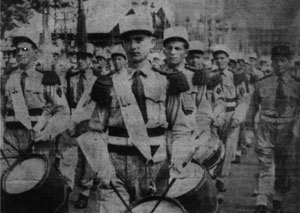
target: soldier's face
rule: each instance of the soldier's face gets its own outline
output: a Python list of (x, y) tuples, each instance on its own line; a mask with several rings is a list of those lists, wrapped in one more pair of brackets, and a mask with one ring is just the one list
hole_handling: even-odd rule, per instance
[(26, 66), (28, 65), (35, 60), (35, 59), (37, 52), (32, 46), (33, 45), (27, 42), (20, 42), (19, 44), (18, 42), (16, 49), (17, 53), (16, 57), (17, 63), (21, 66)]
[(234, 61), (230, 61), (229, 64), (229, 66), (234, 72), (237, 68), (237, 63)]
[(105, 58), (101, 56), (97, 56), (96, 58), (97, 62), (97, 66), (101, 68), (104, 68), (105, 67), (107, 62)]
[(121, 70), (124, 66), (126, 62), (125, 58), (123, 56), (117, 55), (113, 57), (112, 60), (115, 70), (117, 71)]
[(218, 69), (223, 70), (227, 68), (228, 67), (229, 59), (228, 55), (224, 53), (220, 53), (216, 54), (214, 58), (217, 66), (218, 66)]
[(255, 65), (256, 67), (256, 59), (254, 58), (250, 58), (250, 66), (254, 67)]
[(283, 73), (289, 69), (291, 65), (290, 62), (290, 60), (286, 57), (278, 55), (279, 56), (273, 56), (272, 59), (272, 67), (276, 74), (279, 74)]
[(199, 68), (202, 68), (203, 66), (204, 61), (203, 54), (199, 53), (190, 53), (187, 58), (187, 63), (192, 66)]
[(167, 43), (165, 47), (165, 53), (168, 64), (168, 65), (175, 66), (173, 65), (178, 65), (183, 62), (184, 58), (187, 57), (187, 50), (185, 47), (185, 43), (181, 41), (171, 41)]
[(88, 62), (87, 57), (84, 57), (82, 56), (77, 58), (78, 66), (79, 70), (83, 70), (87, 69), (88, 65)]
[(137, 34), (128, 35), (124, 40), (124, 48), (127, 54), (128, 60), (129, 62), (136, 63), (142, 62), (147, 59), (148, 55), (155, 44), (155, 38), (152, 37), (142, 33), (135, 33)]

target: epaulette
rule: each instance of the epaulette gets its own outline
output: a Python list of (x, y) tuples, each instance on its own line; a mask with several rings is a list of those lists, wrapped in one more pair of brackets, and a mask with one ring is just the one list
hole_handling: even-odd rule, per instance
[(221, 77), (219, 73), (216, 73), (216, 74), (210, 77), (208, 82), (207, 85), (207, 89), (210, 90), (214, 89), (218, 84), (222, 83), (222, 81)]
[(110, 96), (111, 88), (113, 85), (112, 79), (110, 76), (104, 75), (100, 75), (95, 82), (92, 89), (91, 94), (91, 99), (97, 103), (101, 106), (110, 106), (112, 99), (111, 94)]
[(242, 73), (238, 73), (234, 74), (234, 84), (235, 86), (239, 85), (243, 82), (249, 81), (248, 80), (246, 75), (243, 71)]
[(152, 70), (161, 74), (161, 75), (168, 76), (170, 73), (167, 71), (168, 70), (163, 67), (160, 68), (160, 69), (153, 66), (152, 65)]
[(257, 81), (257, 83), (269, 78), (270, 77), (274, 76), (274, 74), (270, 74), (272, 75), (266, 75)]
[(205, 69), (198, 69), (198, 68), (187, 65), (185, 65), (185, 68), (193, 72), (194, 72), (193, 79), (192, 78), (192, 83), (195, 85), (201, 86), (205, 85), (209, 82), (209, 78), (208, 73)]
[(193, 72), (197, 72), (202, 70), (195, 67), (191, 66), (187, 64), (186, 63), (184, 67), (189, 70)]
[(52, 71), (48, 71), (43, 74), (42, 84), (45, 85), (61, 85), (60, 79), (56, 72)]

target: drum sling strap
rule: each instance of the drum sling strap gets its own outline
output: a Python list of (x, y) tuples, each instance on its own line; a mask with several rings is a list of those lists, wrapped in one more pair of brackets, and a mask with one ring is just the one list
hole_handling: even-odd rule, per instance
[(140, 109), (138, 105), (135, 97), (132, 91), (131, 86), (129, 81), (124, 79), (128, 79), (128, 76), (126, 72), (123, 72), (118, 75), (114, 75), (112, 79), (114, 89), (117, 95), (118, 103), (119, 101), (122, 116), (129, 136), (129, 140), (128, 142), (134, 145), (148, 161), (152, 159), (151, 155), (151, 151), (149, 139), (145, 123)]
[(96, 104), (95, 102), (91, 100), (90, 95), (91, 91), (95, 81), (96, 81), (97, 77), (93, 77), (93, 78), (90, 84), (88, 84), (87, 88), (85, 88), (83, 93), (82, 94), (74, 112), (72, 112), (72, 117), (73, 117), (77, 120), (82, 121), (90, 119), (95, 108)]
[(17, 73), (13, 74), (11, 79), (10, 80), (11, 86), (9, 89), (9, 93), (10, 93), (13, 105), (13, 107), (15, 114), (15, 118), (20, 122), (28, 129), (32, 129), (31, 119), (30, 118), (28, 109), (25, 101), (24, 94), (22, 90), (21, 83), (22, 78), (26, 77), (24, 75), (24, 73), (22, 76), (22, 72), (15, 72)]

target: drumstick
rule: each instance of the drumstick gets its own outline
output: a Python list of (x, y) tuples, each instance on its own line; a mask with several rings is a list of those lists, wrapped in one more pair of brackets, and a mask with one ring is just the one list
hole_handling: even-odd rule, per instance
[(1, 148), (0, 151), (3, 156), (4, 161), (5, 160), (11, 170), (11, 166), (7, 159), (6, 155), (5, 155), (3, 150)]
[(17, 149), (14, 145), (4, 138), (3, 137), (4, 143), (5, 143), (12, 147), (12, 148), (21, 156), (25, 154), (20, 150)]
[(129, 213), (133, 213), (132, 212), (130, 208), (119, 192), (115, 186), (112, 182), (113, 181), (110, 181), (110, 185), (113, 189), (117, 195), (124, 205)]
[[(176, 178), (172, 178), (172, 180), (171, 181), (162, 195), (155, 205), (151, 212), (149, 213), (153, 213), (157, 208), (162, 201), (165, 197), (172, 186), (174, 184), (176, 180)], [(187, 158), (182, 164), (182, 168), (185, 168), (192, 159), (193, 157), (199, 149), (200, 147), (201, 146), (197, 146), (195, 149)]]

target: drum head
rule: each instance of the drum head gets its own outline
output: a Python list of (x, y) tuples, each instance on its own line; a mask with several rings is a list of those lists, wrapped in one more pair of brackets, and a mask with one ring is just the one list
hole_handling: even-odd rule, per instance
[(2, 181), (2, 189), (9, 194), (19, 194), (30, 190), (37, 186), (42, 180), (44, 177), (47, 171), (48, 166), (48, 162), (44, 159), (40, 157), (34, 157), (19, 161), (9, 170), (5, 173), (3, 178)]
[(199, 165), (195, 163), (191, 162), (186, 166), (186, 167), (184, 171), (183, 171), (185, 175), (185, 178), (181, 179), (177, 179), (173, 185), (170, 189), (167, 194), (167, 197), (175, 198), (185, 194), (191, 191), (203, 182), (204, 174), (204, 169)]
[[(155, 210), (155, 213), (165, 213), (169, 212), (176, 213), (186, 213), (186, 212), (182, 206), (176, 201), (172, 199), (168, 198), (163, 198), (163, 199), (160, 203)], [(160, 197), (150, 197), (152, 198), (147, 198), (140, 201), (131, 209), (132, 213), (150, 213), (153, 209), (157, 203), (159, 201)]]

